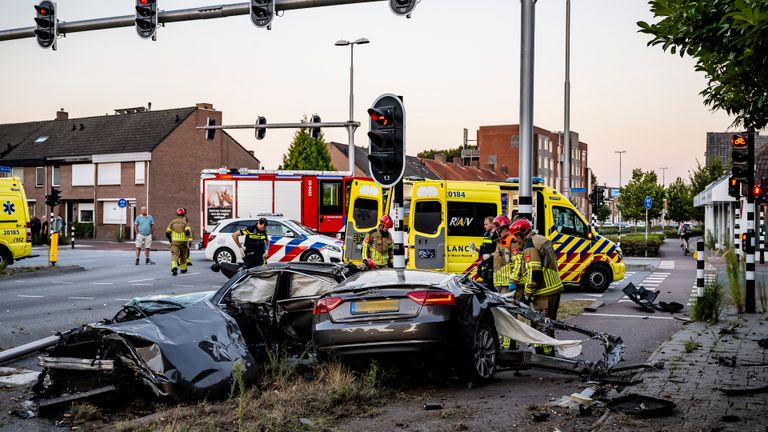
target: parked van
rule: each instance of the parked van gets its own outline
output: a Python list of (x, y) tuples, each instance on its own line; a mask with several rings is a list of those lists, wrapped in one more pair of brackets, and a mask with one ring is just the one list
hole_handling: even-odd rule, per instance
[(19, 178), (0, 178), (0, 272), (15, 261), (29, 256), (31, 252), (31, 228), (30, 219), (25, 192)]
[[(461, 273), (471, 271), (478, 254), (471, 245), (480, 245), (484, 231), (483, 222), (484, 217), (505, 214), (511, 218), (517, 213), (519, 184), (514, 178), (506, 182), (436, 181), (430, 180), (406, 182), (404, 186), (405, 205), (407, 267)], [(550, 238), (558, 257), (561, 278), (565, 284), (580, 285), (587, 291), (604, 292), (613, 281), (623, 280), (626, 268), (620, 250), (616, 245), (593, 230), (573, 204), (554, 189), (543, 184), (542, 179), (535, 179), (533, 186), (533, 224), (536, 231)], [(361, 243), (365, 233), (374, 228), (385, 208), (389, 208), (386, 200), (376, 203), (383, 195), (375, 182), (364, 184), (353, 184), (350, 193), (350, 208), (346, 231), (351, 234), (345, 243), (345, 259), (360, 260)], [(365, 213), (367, 223), (359, 224), (356, 217)], [(354, 207), (358, 203), (365, 205)]]

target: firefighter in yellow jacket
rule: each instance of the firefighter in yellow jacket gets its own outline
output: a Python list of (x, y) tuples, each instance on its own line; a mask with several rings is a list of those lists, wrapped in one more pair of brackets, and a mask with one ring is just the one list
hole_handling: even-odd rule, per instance
[(189, 255), (189, 250), (188, 243), (191, 236), (191, 230), (188, 223), (185, 218), (186, 215), (184, 209), (179, 208), (176, 213), (177, 217), (171, 221), (166, 231), (166, 237), (170, 243), (170, 250), (172, 254), (171, 265), (171, 271), (173, 276), (177, 276), (177, 266), (180, 266), (181, 273), (187, 273), (187, 259)]
[(367, 233), (364, 239), (362, 247), (362, 260), (371, 259), (377, 267), (393, 267), (394, 243), (393, 239), (389, 231), (394, 225), (390, 215), (385, 215), (381, 218), (379, 226)]
[[(522, 218), (513, 222), (510, 229), (518, 245), (523, 251), (523, 260), (525, 267), (525, 285), (522, 300), (534, 309), (544, 313), (548, 318), (556, 320), (561, 294), (563, 290), (563, 285), (559, 275), (557, 256), (550, 240), (546, 237), (533, 232), (531, 223), (526, 219)], [(553, 354), (554, 350), (552, 346), (537, 347), (537, 351), (542, 351), (546, 354)], [(550, 336), (554, 337), (554, 332), (550, 331)]]

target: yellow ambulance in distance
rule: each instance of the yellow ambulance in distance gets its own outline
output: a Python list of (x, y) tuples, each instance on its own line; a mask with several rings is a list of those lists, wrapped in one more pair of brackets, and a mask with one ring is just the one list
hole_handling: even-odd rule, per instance
[(0, 272), (15, 261), (29, 256), (31, 252), (31, 228), (29, 212), (25, 193), (19, 178), (0, 178)]
[[(504, 213), (511, 218), (517, 213), (519, 186), (515, 178), (505, 182), (433, 181), (435, 180), (407, 181), (404, 186), (405, 205), (407, 267), (461, 273), (471, 271), (478, 254), (471, 246), (481, 244), (483, 233), (483, 218)], [(623, 280), (626, 268), (621, 252), (616, 245), (593, 230), (573, 204), (554, 189), (543, 184), (541, 179), (533, 178), (533, 224), (537, 232), (548, 237), (552, 242), (558, 257), (561, 278), (565, 284), (580, 285), (587, 291), (604, 292), (613, 281)], [(389, 205), (385, 199), (376, 203), (376, 197), (382, 198), (381, 188), (371, 181), (364, 184), (353, 184), (350, 193), (350, 207), (345, 246), (345, 259), (359, 261), (362, 239), (366, 232), (376, 227), (378, 219)], [(356, 221), (366, 210), (365, 228)]]

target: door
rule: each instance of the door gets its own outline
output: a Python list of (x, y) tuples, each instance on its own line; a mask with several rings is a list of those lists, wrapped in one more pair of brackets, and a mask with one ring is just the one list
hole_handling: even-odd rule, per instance
[(318, 231), (323, 234), (334, 236), (344, 228), (344, 197), (345, 193), (342, 180), (321, 180), (319, 183), (319, 195)]
[(557, 205), (551, 205), (551, 212), (552, 222), (547, 237), (551, 239), (553, 246), (558, 258), (558, 263), (561, 279), (564, 283), (578, 283), (581, 279), (582, 274), (591, 260), (591, 254), (587, 254), (596, 240), (591, 235), (591, 229), (575, 210), (569, 207)]
[(365, 180), (354, 180), (351, 185), (349, 203), (349, 209), (345, 228), (344, 255), (345, 261), (360, 261), (362, 256), (362, 245), (364, 237), (367, 233), (377, 227), (384, 210), (384, 201), (381, 187), (374, 182)]
[(446, 208), (446, 182), (430, 181), (414, 183), (411, 196), (410, 219), (408, 238), (409, 258), (408, 267), (418, 269), (445, 270), (447, 247), (446, 239), (447, 231)]

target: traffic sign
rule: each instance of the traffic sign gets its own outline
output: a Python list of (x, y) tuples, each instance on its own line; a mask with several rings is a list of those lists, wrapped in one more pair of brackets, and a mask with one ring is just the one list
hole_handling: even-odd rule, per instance
[(127, 200), (122, 198), (120, 199), (119, 199), (117, 203), (119, 208), (126, 208), (128, 204)]
[(644, 205), (646, 209), (650, 209), (652, 206), (652, 200), (650, 196), (646, 196), (644, 200)]
[(611, 197), (613, 197), (614, 198), (619, 196), (620, 194), (620, 189), (618, 188), (612, 188), (611, 191)]
[(576, 187), (572, 187), (571, 189), (571, 193), (586, 193), (587, 189), (588, 188)]
[(7, 166), (0, 166), (0, 173), (10, 173), (12, 172), (11, 167)]

